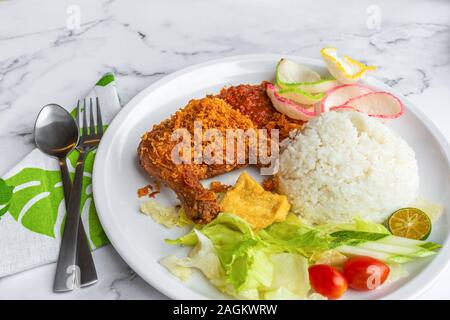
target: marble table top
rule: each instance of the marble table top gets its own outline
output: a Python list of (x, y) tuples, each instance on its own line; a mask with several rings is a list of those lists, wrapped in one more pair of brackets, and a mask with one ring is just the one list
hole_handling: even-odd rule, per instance
[[(181, 68), (215, 58), (249, 53), (280, 53), (319, 58), (319, 49), (326, 45), (332, 45), (379, 67), (376, 77), (401, 92), (425, 113), (450, 141), (450, 110), (447, 106), (450, 100), (450, 4), (447, 0), (347, 1), (320, 0), (299, 2), (286, 0), (212, 1), (205, 0), (141, 1), (112, 0), (88, 1), (42, 0), (38, 2), (19, 1), (0, 1), (0, 174), (4, 173), (34, 148), (32, 131), (36, 115), (43, 105), (53, 101), (67, 107), (85, 94), (96, 80), (105, 72), (112, 71), (116, 74), (121, 102), (126, 103), (141, 90), (162, 77)], [(51, 291), (55, 265), (49, 265), (0, 279), (0, 299), (165, 299), (163, 295), (146, 283), (130, 269), (110, 245), (95, 251), (94, 256), (100, 279), (95, 286), (64, 294), (55, 294)], [(450, 298), (450, 267), (432, 288), (423, 295), (424, 299)]]

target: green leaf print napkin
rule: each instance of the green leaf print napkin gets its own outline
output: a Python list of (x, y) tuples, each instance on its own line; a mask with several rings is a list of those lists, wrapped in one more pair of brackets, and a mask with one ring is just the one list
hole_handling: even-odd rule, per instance
[[(8, 275), (48, 263), (56, 261), (58, 254), (65, 213), (64, 197), (58, 162), (52, 158), (35, 149), (12, 169), (0, 178), (0, 277)], [(95, 151), (89, 154), (86, 160), (83, 182), (83, 190), (81, 202), (81, 217), (92, 249), (100, 247), (109, 242), (100, 224), (93, 201), (91, 176), (95, 155)], [(115, 84), (114, 74), (108, 73), (99, 80), (86, 98), (98, 96), (102, 107), (102, 115), (105, 123), (109, 123), (120, 108), (120, 104)], [(68, 166), (70, 173), (74, 175), (74, 166), (78, 157), (78, 152), (74, 151), (69, 156)], [(76, 117), (76, 108), (71, 114)]]

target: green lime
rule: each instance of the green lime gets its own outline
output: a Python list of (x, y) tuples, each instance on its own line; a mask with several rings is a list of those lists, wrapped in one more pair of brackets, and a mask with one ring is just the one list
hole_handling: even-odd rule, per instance
[(427, 214), (419, 209), (415, 208), (403, 208), (394, 212), (390, 217), (388, 221), (388, 226), (393, 235), (411, 239), (421, 240), (425, 240), (429, 235), (431, 233), (432, 225), (431, 221)]

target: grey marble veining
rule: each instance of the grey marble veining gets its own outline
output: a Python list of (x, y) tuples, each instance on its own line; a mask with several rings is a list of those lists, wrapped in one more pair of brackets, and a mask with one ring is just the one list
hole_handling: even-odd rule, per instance
[[(404, 94), (423, 111), (450, 141), (449, 110), (450, 58), (450, 2), (445, 0), (347, 1), (318, 0), (314, 1), (276, 1), (260, 0), (238, 1), (177, 0), (169, 1), (75, 1), (45, 0), (37, 2), (20, 0), (0, 2), (0, 174), (10, 168), (34, 147), (32, 133), (35, 118), (42, 105), (53, 102), (69, 107), (90, 88), (102, 73), (113, 71), (117, 76), (118, 89), (122, 102), (126, 103), (141, 90), (162, 77), (183, 67), (219, 57), (252, 53), (284, 53), (319, 58), (319, 49), (326, 45), (331, 45), (379, 67), (376, 77)], [(48, 265), (0, 280), (0, 298), (107, 299), (155, 299), (164, 297), (141, 279), (126, 265), (110, 245), (95, 252), (94, 257), (99, 270), (100, 280), (96, 286), (66, 294), (55, 295), (50, 292), (55, 265)], [(439, 282), (423, 298), (450, 298), (450, 291), (441, 284), (450, 282), (450, 269)], [(79, 29), (67, 29), (69, 15), (66, 8), (74, 4), (80, 8), (81, 24)], [(380, 9), (380, 28), (368, 28), (367, 24), (370, 14), (366, 12), (372, 4)]]

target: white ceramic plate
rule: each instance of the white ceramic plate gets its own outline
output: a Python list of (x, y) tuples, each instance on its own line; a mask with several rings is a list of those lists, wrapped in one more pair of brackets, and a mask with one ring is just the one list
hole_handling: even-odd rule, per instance
[[(137, 198), (137, 189), (147, 184), (149, 180), (146, 174), (138, 167), (136, 150), (142, 134), (180, 108), (186, 105), (190, 99), (203, 97), (207, 94), (216, 93), (224, 86), (248, 83), (253, 84), (274, 78), (275, 66), (281, 55), (252, 55), (234, 57), (213, 61), (193, 66), (170, 75), (148, 87), (130, 101), (116, 117), (105, 134), (98, 150), (94, 167), (93, 184), (96, 207), (103, 227), (112, 244), (122, 257), (143, 279), (169, 297), (177, 299), (227, 299), (199, 274), (195, 274), (188, 282), (184, 283), (170, 273), (158, 263), (159, 259), (169, 254), (185, 255), (187, 249), (165, 244), (164, 239), (178, 237), (188, 230), (167, 229), (155, 223), (152, 219), (139, 213), (140, 203), (146, 200)], [(369, 79), (366, 84), (394, 94), (402, 100), (406, 107), (406, 114), (399, 119), (389, 122), (390, 126), (404, 138), (415, 150), (419, 165), (420, 182), (420, 194), (443, 205), (446, 209), (444, 214), (434, 226), (429, 240), (444, 244), (439, 254), (432, 259), (425, 259), (407, 265), (410, 277), (389, 285), (385, 285), (377, 290), (366, 293), (348, 291), (344, 297), (348, 299), (377, 299), (381, 298), (402, 299), (418, 297), (438, 276), (450, 259), (449, 227), (450, 209), (450, 149), (448, 144), (440, 133), (427, 118), (398, 92), (375, 80)], [(321, 61), (295, 57), (287, 57), (313, 68), (323, 74), (327, 73)], [(169, 204), (177, 203), (176, 197), (171, 190), (164, 188), (156, 200)], [(233, 172), (219, 178), (229, 184), (234, 182), (240, 172)], [(258, 176), (257, 171), (249, 168), (253, 176)]]

